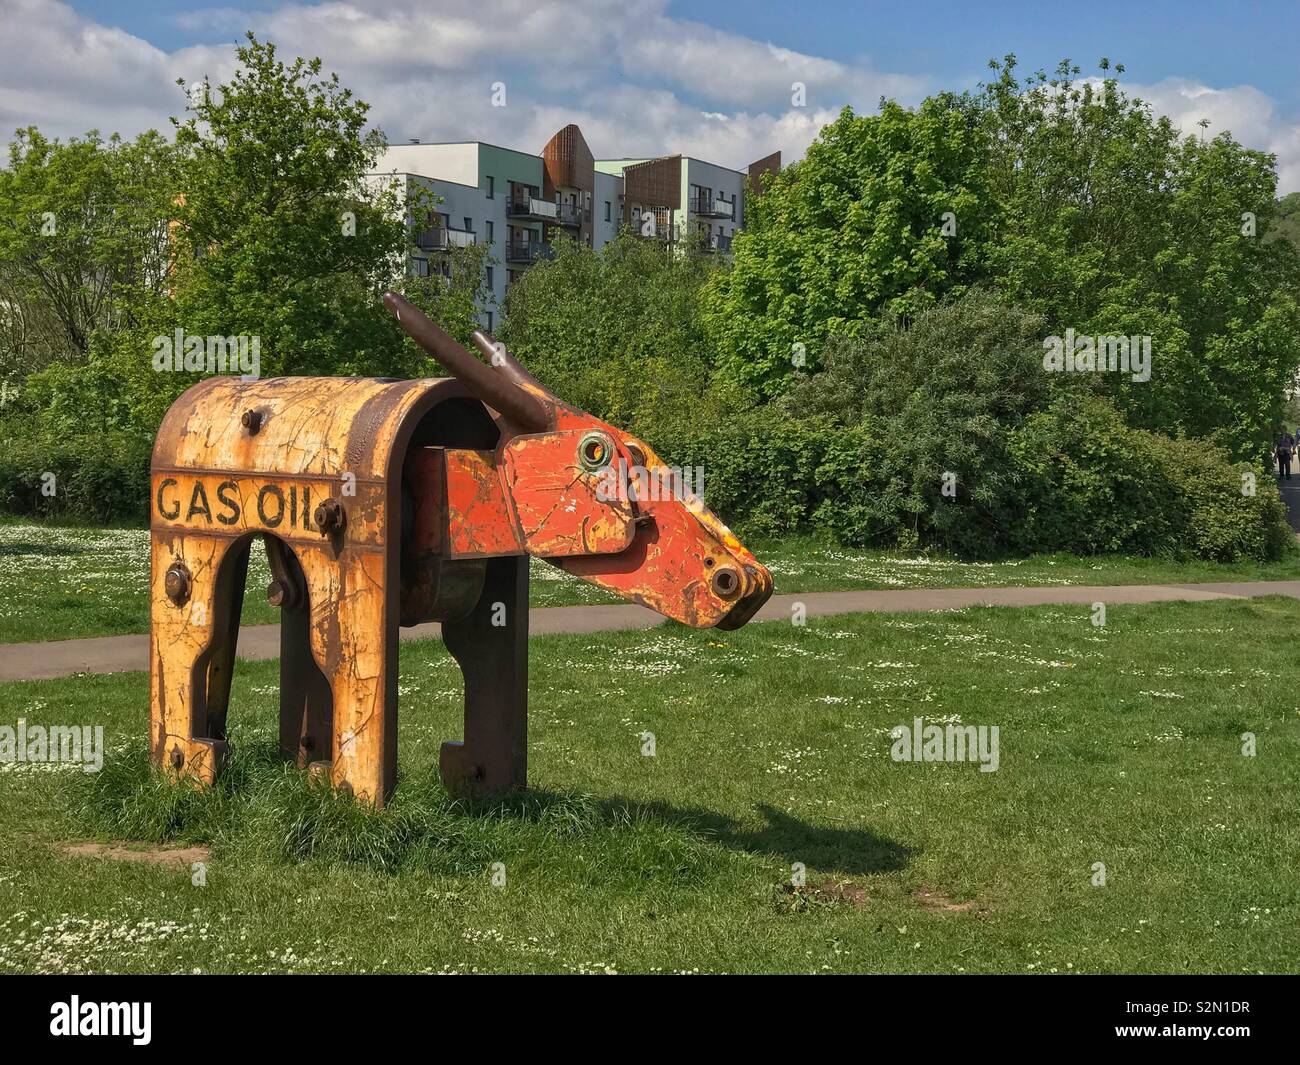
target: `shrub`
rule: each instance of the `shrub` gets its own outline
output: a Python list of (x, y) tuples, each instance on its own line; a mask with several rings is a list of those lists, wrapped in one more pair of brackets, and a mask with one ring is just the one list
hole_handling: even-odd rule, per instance
[(1178, 553), (1178, 531), (1186, 525), (1186, 514), (1178, 512), (1181, 497), (1154, 455), (1148, 438), (1132, 429), (1108, 400), (1094, 398), (1058, 400), (1049, 410), (1032, 415), (1014, 435), (1009, 450), (1021, 476), (1020, 514), (1013, 537), (1017, 546), (1026, 551), (1069, 551), (1082, 554), (1113, 552), (1172, 555)]
[[(152, 439), (136, 432), (116, 430), (90, 435), (54, 437), (30, 431), (33, 424), (25, 421), (6, 427), (0, 440), (0, 512), (47, 518), (57, 518), (99, 523), (147, 521), (149, 493), (149, 473)], [(49, 473), (54, 475), (52, 496), (42, 492)]]
[(816, 473), (836, 431), (830, 421), (815, 419), (800, 421), (781, 418), (769, 409), (759, 409), (714, 424), (698, 425), (674, 439), (652, 432), (647, 439), (667, 464), (682, 467), (704, 467), (704, 500), (726, 521), (748, 536), (783, 536), (806, 526), (823, 500)]
[(1278, 559), (1291, 545), (1292, 538), (1274, 481), (1245, 464), (1233, 463), (1225, 449), (1201, 440), (1173, 439), (1128, 426), (1109, 400), (1066, 396), (1032, 417), (1014, 434), (1010, 449), (1025, 489), (1012, 546), (1024, 552), (1067, 550), (1082, 554), (1118, 551), (1135, 554), (1223, 561)]
[(1019, 490), (1007, 447), (1008, 436), (1026, 415), (1046, 403), (1050, 384), (1042, 368), (1043, 321), (977, 289), (952, 302), (923, 311), (912, 320), (870, 328), (862, 338), (835, 338), (822, 350), (826, 370), (801, 382), (791, 393), (786, 407), (792, 414), (817, 413), (838, 421), (850, 435), (831, 450), (822, 476), (843, 489), (822, 505), (820, 523), (855, 542), (935, 543), (977, 557), (1005, 551)]
[(1193, 440), (1174, 440), (1154, 434), (1141, 434), (1147, 437), (1169, 480), (1176, 485), (1186, 521), (1180, 533), (1180, 554), (1212, 561), (1232, 561), (1248, 558), (1259, 560), (1277, 559), (1293, 547), (1294, 540), (1277, 486), (1272, 476), (1259, 477), (1259, 471), (1244, 463), (1233, 463), (1225, 448)]

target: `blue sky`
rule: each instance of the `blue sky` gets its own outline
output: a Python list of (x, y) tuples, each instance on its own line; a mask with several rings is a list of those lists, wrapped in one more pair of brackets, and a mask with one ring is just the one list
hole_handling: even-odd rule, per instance
[[(249, 27), (291, 52), (318, 55), (374, 107), (374, 118), (394, 140), (482, 139), (535, 151), (560, 124), (578, 120), (598, 156), (683, 151), (737, 167), (776, 148), (794, 158), (844, 103), (870, 111), (881, 92), (912, 104), (934, 89), (971, 87), (986, 74), (987, 58), (1014, 51), (1024, 69), (1051, 68), (1065, 55), (1091, 73), (1102, 54), (1126, 64), (1125, 84), (1190, 131), (1201, 117), (1252, 146), (1277, 153), (1284, 190), (1300, 188), (1300, 79), (1295, 76), (1300, 3), (1217, 4), (1096, 0), (1067, 7), (1037, 3), (768, 1), (732, 4), (646, 0), (343, 0), (290, 4), (275, 0), (226, 0), (222, 8), (170, 0), (0, 0), (7, 43), (0, 43), (0, 122), (7, 130), (29, 121), (65, 136), (93, 125), (127, 133), (164, 124), (177, 107), (174, 78), (221, 77), (231, 70), (233, 42)], [(489, 107), (487, 86), (503, 80), (511, 93), (507, 108)], [(791, 109), (788, 86), (797, 78), (808, 85), (808, 107)]]
[[(1193, 78), (1218, 87), (1250, 83), (1292, 110), (1300, 106), (1300, 81), (1295, 54), (1300, 43), (1300, 2), (1266, 2), (1243, 4), (1189, 0), (1155, 2), (1099, 0), (1068, 6), (1043, 3), (979, 2), (892, 3), (833, 0), (747, 0), (740, 4), (704, 4), (695, 0), (668, 4), (671, 15), (849, 63), (866, 54), (881, 67), (931, 75), (946, 86), (963, 86), (982, 76), (986, 59), (1013, 51), (1027, 67), (1052, 66), (1065, 55), (1085, 66), (1104, 54), (1123, 63), (1144, 82), (1172, 77)], [(122, 27), (165, 49), (222, 37), (184, 28), (177, 16), (212, 6), (175, 0), (79, 0), (71, 6), (99, 22)], [(273, 0), (248, 0), (237, 5), (242, 10), (265, 11), (281, 6)]]
[[(958, 2), (922, 3), (779, 2), (759, 0), (746, 4), (742, 24), (747, 34), (773, 39), (789, 47), (847, 61), (865, 52), (886, 68), (936, 74), (947, 87), (982, 77), (986, 59), (1014, 52), (1026, 66), (1051, 68), (1066, 55), (1086, 68), (1102, 55), (1121, 62), (1144, 83), (1175, 77), (1195, 79), (1219, 87), (1250, 83), (1293, 109), (1300, 105), (1300, 80), (1297, 76), (1296, 51), (1300, 43), (1300, 2), (1233, 3), (1198, 0), (1060, 3)], [(708, 15), (693, 11), (708, 5), (674, 3), (671, 8), (708, 22)]]

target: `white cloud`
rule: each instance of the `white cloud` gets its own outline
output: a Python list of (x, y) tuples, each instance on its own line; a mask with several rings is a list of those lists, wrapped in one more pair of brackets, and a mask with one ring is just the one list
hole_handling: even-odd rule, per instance
[[(276, 42), (284, 55), (319, 55), (359, 97), (372, 103), (372, 118), (394, 141), (479, 139), (538, 151), (555, 129), (576, 120), (597, 155), (612, 156), (681, 152), (740, 167), (779, 148), (787, 160), (799, 157), (818, 130), (845, 102), (869, 110), (883, 92), (914, 102), (924, 94), (924, 80), (806, 55), (668, 16), (664, 0), (629, 5), (619, 0), (537, 5), (530, 0), (440, 0), (435, 12), (421, 0), (357, 0), (316, 4), (289, 3), (267, 13), (215, 7), (184, 15), (180, 23), (198, 36), (239, 37), (246, 28)], [(0, 131), (34, 122), (47, 132), (69, 136), (93, 127), (129, 135), (150, 127), (163, 129), (184, 104), (174, 81), (226, 77), (234, 65), (234, 45), (192, 47), (168, 53), (126, 33), (98, 25), (55, 0), (0, 0), (6, 34), (0, 44)], [(809, 107), (790, 108), (791, 81), (806, 82)], [(506, 84), (508, 107), (491, 107), (491, 85)]]
[(1276, 154), (1280, 194), (1300, 190), (1300, 122), (1283, 119), (1271, 97), (1252, 86), (1243, 85), (1225, 89), (1216, 89), (1191, 80), (1171, 78), (1151, 85), (1125, 84), (1125, 89), (1149, 102), (1156, 112), (1166, 115), (1186, 135), (1200, 135), (1200, 121), (1209, 120), (1204, 134), (1209, 138), (1226, 130), (1231, 132), (1235, 139), (1247, 147)]
[[(877, 70), (868, 59), (850, 65), (671, 16), (665, 0), (570, 0), (564, 3), (504, 0), (330, 0), (320, 4), (286, 3), (268, 12), (213, 7), (185, 15), (180, 22), (199, 39), (237, 40), (246, 28), (276, 42), (284, 55), (319, 55), (359, 97), (373, 104), (372, 119), (395, 141), (477, 139), (535, 151), (563, 124), (577, 121), (598, 156), (683, 152), (738, 168), (779, 148), (788, 162), (800, 156), (821, 127), (846, 103), (870, 112), (882, 94), (911, 104), (936, 87), (929, 78)], [(149, 127), (167, 129), (167, 118), (184, 108), (176, 78), (225, 80), (234, 67), (234, 44), (203, 45), (166, 52), (139, 38), (81, 16), (57, 0), (0, 0), (0, 134), (30, 123), (64, 137), (96, 127), (129, 135)], [(1300, 188), (1300, 124), (1283, 118), (1270, 97), (1247, 85), (1217, 90), (1191, 81), (1172, 79), (1149, 86), (1129, 85), (1191, 133), (1202, 116), (1210, 118), (1212, 132), (1228, 126), (1244, 144), (1277, 153), (1283, 192)], [(791, 108), (791, 83), (806, 83), (808, 107)], [(508, 107), (491, 107), (491, 85), (506, 84)]]

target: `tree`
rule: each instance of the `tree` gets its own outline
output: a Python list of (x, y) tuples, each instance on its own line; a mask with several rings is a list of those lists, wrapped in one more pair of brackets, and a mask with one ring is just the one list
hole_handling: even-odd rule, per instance
[(1277, 206), (1276, 216), (1277, 222), (1273, 233), (1274, 238), (1283, 238), (1288, 240), (1300, 250), (1300, 191), (1290, 193), (1280, 199)]
[(723, 372), (766, 397), (784, 392), (796, 366), (815, 367), (822, 341), (832, 333), (855, 335), (885, 314), (907, 318), (948, 293), (958, 294), (980, 277), (995, 206), (985, 189), (987, 152), (970, 103), (948, 94), (929, 98), (915, 111), (884, 101), (879, 115), (857, 116), (848, 107), (818, 135), (804, 159), (781, 172), (759, 195), (746, 198), (746, 229), (735, 238), (733, 270), (715, 277), (706, 294), (706, 320)]
[(0, 379), (18, 379), (53, 363), (83, 364), (97, 336), (125, 328), (137, 321), (140, 302), (163, 292), (167, 266), (167, 227), (175, 159), (174, 148), (153, 131), (127, 142), (115, 135), (105, 142), (96, 132), (64, 142), (45, 138), (34, 126), (19, 131), (9, 146), (9, 165), (0, 174)]
[(175, 335), (256, 338), (262, 376), (330, 374), (419, 375), (429, 361), (407, 342), (379, 299), (384, 289), (399, 279), (409, 246), (405, 210), (394, 189), (369, 176), (386, 142), (380, 132), (366, 129), (368, 107), (322, 69), (320, 59), (280, 62), (273, 44), (261, 43), (251, 34), (238, 52), (240, 66), (228, 84), (191, 90), (188, 119), (174, 121), (180, 158), (175, 195), (170, 298), (158, 306), (148, 325), (127, 341), (145, 398), (141, 418), (154, 424), (173, 397), (196, 378), (191, 374), (153, 374), (151, 343)]
[(1151, 336), (1152, 370), (1149, 382), (1114, 373), (1096, 375), (1095, 385), (1114, 396), (1133, 424), (1166, 432), (1219, 436), (1236, 459), (1258, 457), (1279, 417), (1284, 390), (1300, 364), (1300, 350), (1294, 343), (1300, 261), (1289, 244), (1268, 239), (1277, 213), (1275, 157), (1245, 149), (1225, 132), (1208, 140), (1180, 136), (1168, 120), (1123, 92), (1105, 59), (1098, 79), (1080, 79), (1080, 68), (1063, 62), (1051, 79), (1041, 72), (1022, 82), (1015, 76), (1015, 57), (991, 64), (997, 75), (974, 99), (987, 130), (989, 191), (998, 201), (1000, 226), (988, 256), (994, 280), (1014, 301), (1043, 315), (1054, 334)]
[(692, 255), (682, 255), (626, 232), (597, 252), (564, 237), (556, 239), (554, 258), (539, 263), (508, 287), (501, 340), (544, 383), (565, 400), (654, 441), (666, 421), (709, 416), (717, 410), (706, 395), (712, 364), (699, 309), (700, 288), (718, 269), (716, 261)]
[(912, 320), (874, 323), (858, 337), (833, 336), (823, 348), (824, 371), (799, 381), (780, 405), (791, 415), (804, 418), (826, 416), (846, 430), (860, 429), (883, 446), (864, 475), (871, 487), (859, 499), (838, 501), (841, 506), (856, 505), (862, 510), (861, 522), (873, 529), (905, 529), (904, 543), (938, 542), (964, 553), (987, 555), (1005, 548), (1015, 524), (1016, 500), (1021, 488), (1007, 449), (1011, 435), (1028, 415), (1046, 405), (1051, 391), (1042, 364), (1043, 319), (983, 289), (977, 288), (918, 313)]
[[(725, 373), (768, 397), (785, 391), (803, 355), (811, 369), (826, 336), (860, 334), (885, 313), (907, 320), (929, 301), (957, 296), (976, 281), (989, 284), (1044, 320), (1049, 335), (1149, 337), (1152, 351), (1151, 379), (1135, 382), (1130, 373), (1091, 374), (1093, 388), (1111, 395), (1134, 425), (1166, 432), (1217, 437), (1237, 460), (1261, 456), (1300, 361), (1296, 333), (1300, 259), (1292, 242), (1272, 238), (1278, 216), (1274, 157), (1242, 147), (1228, 134), (1185, 138), (1147, 104), (1122, 92), (1116, 77), (1124, 69), (1101, 60), (1099, 77), (1087, 78), (1072, 63), (1020, 80), (1014, 55), (990, 64), (996, 75), (974, 94), (932, 96), (913, 112), (885, 102), (879, 115), (859, 119), (848, 112), (824, 129), (804, 160), (780, 174), (749, 209), (750, 229), (736, 240), (735, 268), (709, 287), (706, 319)], [(946, 237), (941, 219), (951, 210), (957, 231)]]

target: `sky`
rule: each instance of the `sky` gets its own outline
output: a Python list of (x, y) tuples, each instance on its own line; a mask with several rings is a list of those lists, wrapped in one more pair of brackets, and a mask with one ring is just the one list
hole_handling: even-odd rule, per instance
[[(933, 91), (974, 88), (988, 73), (987, 60), (1014, 52), (1024, 72), (1052, 68), (1066, 56), (1092, 74), (1100, 57), (1125, 64), (1122, 84), (1191, 134), (1206, 119), (1210, 135), (1228, 129), (1246, 146), (1277, 154), (1280, 192), (1300, 191), (1300, 78), (1295, 77), (1300, 3), (1115, 2), (1095, 0), (1067, 7), (1047, 3), (791, 0), (677, 3), (670, 0), (297, 0), (232, 0), (224, 7), (170, 0), (0, 0), (0, 132), (32, 124), (55, 136), (164, 129), (185, 104), (175, 79), (223, 81), (233, 69), (235, 44), (248, 29), (277, 43), (283, 54), (317, 56), (372, 107), (371, 116), (392, 142), (480, 140), (537, 153), (555, 130), (577, 121), (597, 158), (684, 153), (739, 169), (778, 148), (792, 162), (845, 104), (871, 113), (882, 94), (912, 106)], [(805, 106), (792, 106), (791, 85), (806, 84)], [(494, 106), (493, 83), (505, 85), (504, 106)]]

